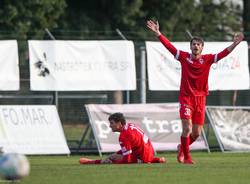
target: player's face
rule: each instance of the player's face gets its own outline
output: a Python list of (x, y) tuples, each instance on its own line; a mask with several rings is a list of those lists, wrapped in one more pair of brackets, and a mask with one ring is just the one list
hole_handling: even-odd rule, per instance
[(193, 40), (191, 44), (191, 48), (192, 54), (196, 56), (200, 55), (203, 49), (203, 47), (202, 43), (196, 40)]
[(111, 120), (110, 123), (110, 128), (111, 128), (113, 132), (120, 132), (122, 128), (122, 126), (121, 122), (116, 122), (113, 120)]

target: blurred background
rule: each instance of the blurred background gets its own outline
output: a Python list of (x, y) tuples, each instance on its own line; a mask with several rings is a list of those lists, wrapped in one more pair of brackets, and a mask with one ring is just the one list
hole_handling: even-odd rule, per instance
[[(250, 1), (246, 0), (143, 0), (70, 0), (0, 0), (0, 40), (9, 40), (14, 39), (18, 41), (20, 74), (21, 82), (19, 91), (0, 91), (0, 105), (31, 104), (56, 104), (58, 109), (59, 115), (63, 125), (69, 147), (73, 150), (77, 150), (80, 146), (95, 147), (95, 143), (91, 131), (86, 131), (85, 127), (89, 123), (84, 105), (87, 104), (141, 103), (140, 93), (141, 71), (140, 69), (141, 49), (145, 47), (145, 41), (157, 41), (157, 38), (146, 28), (145, 23), (147, 19), (159, 20), (160, 28), (163, 34), (167, 36), (171, 41), (189, 41), (188, 33), (203, 37), (205, 41), (232, 41), (232, 37), (235, 32), (244, 32), (246, 42), (250, 40)], [(63, 40), (120, 40), (125, 39), (133, 41), (135, 45), (136, 59), (137, 90), (133, 91), (98, 91), (59, 92), (33, 91), (30, 90), (30, 78), (28, 48), (27, 40), (52, 40), (50, 39)], [(207, 105), (222, 105), (250, 106), (250, 90), (242, 90), (240, 91), (212, 91), (207, 99)], [(152, 91), (146, 90), (146, 103), (155, 103), (178, 102), (178, 91)], [(216, 142), (211, 141), (211, 147), (216, 149), (218, 146)], [(83, 144), (79, 145), (82, 140)]]

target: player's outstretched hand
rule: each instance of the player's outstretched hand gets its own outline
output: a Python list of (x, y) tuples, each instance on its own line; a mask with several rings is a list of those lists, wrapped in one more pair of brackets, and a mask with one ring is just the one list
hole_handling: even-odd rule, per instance
[(148, 20), (147, 23), (147, 27), (158, 36), (162, 34), (161, 33), (159, 29), (159, 24), (157, 20), (156, 22), (152, 20)]
[(244, 37), (243, 33), (239, 33), (237, 34), (238, 33), (234, 34), (234, 38), (233, 41), (237, 46), (244, 38)]

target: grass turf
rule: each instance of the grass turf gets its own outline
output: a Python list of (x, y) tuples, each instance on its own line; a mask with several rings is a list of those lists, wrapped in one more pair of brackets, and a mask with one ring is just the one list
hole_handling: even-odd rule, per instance
[[(210, 184), (214, 183), (225, 184), (245, 184), (250, 182), (250, 153), (223, 153), (217, 152), (211, 153), (199, 152), (191, 153), (196, 163), (195, 165), (188, 165), (178, 164), (176, 161), (176, 154), (174, 153), (161, 154), (157, 156), (166, 156), (169, 162), (165, 164), (141, 164), (119, 165), (79, 165), (78, 160), (80, 156), (33, 156), (29, 157), (31, 165), (31, 171), (30, 176), (17, 183), (34, 184), (70, 184), (68, 183), (77, 184), (123, 184), (132, 183), (141, 184), (182, 184), (180, 183), (189, 184)], [(89, 156), (89, 158), (99, 158), (96, 156)]]

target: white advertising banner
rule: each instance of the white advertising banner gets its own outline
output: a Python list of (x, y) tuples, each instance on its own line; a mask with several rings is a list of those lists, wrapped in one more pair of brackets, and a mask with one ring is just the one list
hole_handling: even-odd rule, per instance
[[(118, 142), (119, 133), (113, 133), (110, 128), (108, 118), (112, 113), (119, 112), (123, 113), (125, 117), (127, 122), (132, 123), (138, 126), (143, 129), (145, 133), (150, 139), (156, 151), (162, 151), (177, 150), (177, 146), (180, 142), (180, 137), (182, 130), (181, 120), (179, 118), (179, 104), (175, 103), (171, 104), (141, 104), (107, 105), (99, 105), (91, 104), (86, 106), (92, 128), (95, 136), (99, 151), (104, 152), (112, 152), (117, 151), (121, 148)], [(191, 145), (191, 149), (208, 149), (202, 136), (196, 142)]]
[(222, 151), (250, 151), (250, 107), (218, 107), (207, 106), (207, 112), (209, 120), (213, 128), (218, 141), (219, 141), (220, 146)]
[(18, 50), (17, 41), (15, 40), (7, 40), (5, 41), (0, 41), (0, 86), (0, 90), (12, 91), (19, 90), (20, 86), (19, 69), (19, 65), (18, 67), (19, 62), (18, 55)]
[(31, 90), (60, 91), (84, 91), (117, 90), (136, 90), (136, 84), (135, 60), (134, 45), (132, 41), (40, 41), (30, 40), (28, 42), (29, 48), (30, 70)]
[(69, 154), (70, 152), (66, 142), (64, 134), (57, 110), (55, 106), (51, 105), (0, 105), (0, 147), (2, 147), (4, 152), (14, 152), (31, 155), (38, 154)]
[[(240, 90), (249, 89), (249, 80), (248, 57), (248, 46), (247, 42), (243, 41), (235, 48), (233, 52), (223, 59), (217, 63), (212, 65), (211, 68), (209, 78), (209, 90)], [(179, 61), (175, 60), (173, 55), (159, 42), (146, 42), (147, 58), (148, 73), (149, 85), (149, 90), (179, 90), (181, 75), (181, 66)], [(207, 54), (211, 53), (215, 54), (221, 51), (227, 47), (232, 43), (230, 42), (206, 42), (204, 46), (203, 54)], [(190, 42), (173, 42), (173, 44), (177, 49), (185, 51), (190, 52)]]

